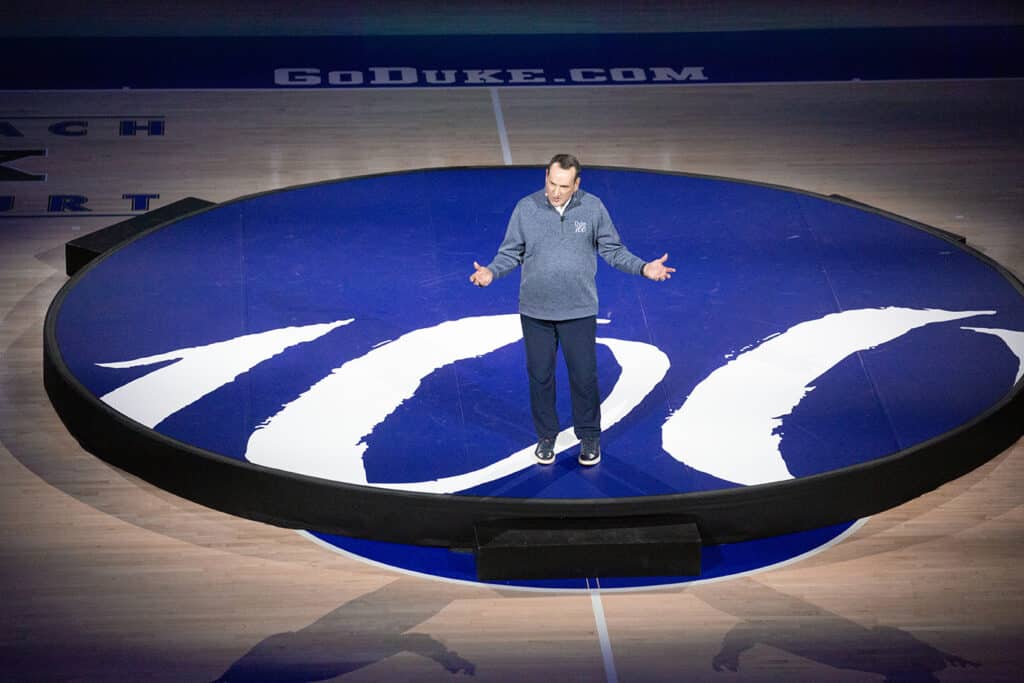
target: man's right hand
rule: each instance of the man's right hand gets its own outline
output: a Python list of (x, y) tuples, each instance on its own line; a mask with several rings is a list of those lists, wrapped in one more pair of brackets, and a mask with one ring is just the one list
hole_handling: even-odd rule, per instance
[(469, 278), (471, 283), (479, 287), (485, 287), (492, 283), (493, 277), (493, 272), (487, 268), (474, 261), (474, 267), (475, 271)]

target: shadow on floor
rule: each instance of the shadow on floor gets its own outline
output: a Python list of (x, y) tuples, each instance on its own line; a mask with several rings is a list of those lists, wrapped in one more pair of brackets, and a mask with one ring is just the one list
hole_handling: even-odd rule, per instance
[(693, 593), (712, 607), (742, 619), (725, 636), (719, 653), (714, 656), (711, 666), (717, 671), (740, 671), (741, 655), (760, 643), (836, 669), (881, 674), (887, 682), (918, 681), (940, 681), (934, 674), (949, 667), (979, 667), (978, 663), (941, 651), (919, 640), (906, 631), (883, 625), (867, 627), (796, 597), (783, 593), (751, 579), (739, 579), (707, 587)]
[(373, 664), (402, 652), (414, 653), (435, 661), (450, 673), (475, 674), (475, 666), (427, 634), (407, 632), (437, 614), (451, 602), (452, 597), (442, 585), (435, 590), (425, 590), (422, 580), (402, 578), (344, 604), (301, 630), (275, 634), (263, 640), (232, 665), (217, 679), (218, 683), (273, 681), (281, 683), (304, 683), (330, 679)]

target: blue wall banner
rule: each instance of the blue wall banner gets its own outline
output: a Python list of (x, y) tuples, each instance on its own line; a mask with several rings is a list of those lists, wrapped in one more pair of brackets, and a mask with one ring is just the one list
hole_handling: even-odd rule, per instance
[(199, 37), (122, 37), (6, 38), (0, 42), (0, 90), (151, 89), (261, 89), (475, 87), (574, 85), (647, 85), (916, 79), (1003, 78), (1024, 76), (1024, 26), (996, 27), (929, 27), (622, 34), (431, 36)]

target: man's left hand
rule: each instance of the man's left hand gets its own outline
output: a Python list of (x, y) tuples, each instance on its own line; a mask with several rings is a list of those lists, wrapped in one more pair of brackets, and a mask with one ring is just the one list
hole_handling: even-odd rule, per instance
[(643, 267), (642, 272), (643, 276), (654, 281), (663, 281), (671, 278), (671, 273), (676, 272), (676, 269), (665, 265), (668, 255), (666, 252), (662, 257), (649, 262)]

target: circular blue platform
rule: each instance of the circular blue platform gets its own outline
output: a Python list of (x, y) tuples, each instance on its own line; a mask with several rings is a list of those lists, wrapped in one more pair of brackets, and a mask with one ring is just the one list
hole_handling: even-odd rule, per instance
[(906, 500), (982, 463), (1020, 436), (1024, 309), (1021, 285), (1009, 273), (950, 236), (911, 221), (835, 198), (720, 178), (609, 168), (583, 170), (582, 187), (604, 200), (629, 250), (648, 260), (667, 252), (678, 273), (670, 282), (655, 284), (599, 265), (599, 368), (603, 405), (603, 463), (587, 470), (576, 464), (567, 391), (562, 391), (559, 461), (551, 467), (535, 466), (514, 274), (481, 291), (468, 283), (473, 261), (487, 262), (494, 253), (516, 200), (541, 187), (543, 168), (434, 169), (334, 181), (242, 198), (153, 229), (106, 255), (73, 278), (52, 305), (47, 324), (47, 388), (64, 421), (88, 449), (126, 469), (206, 505), (280, 524), (403, 542), (464, 545), (476, 520), (498, 518), (672, 515), (697, 522), (708, 541), (740, 540), (851, 520)]

